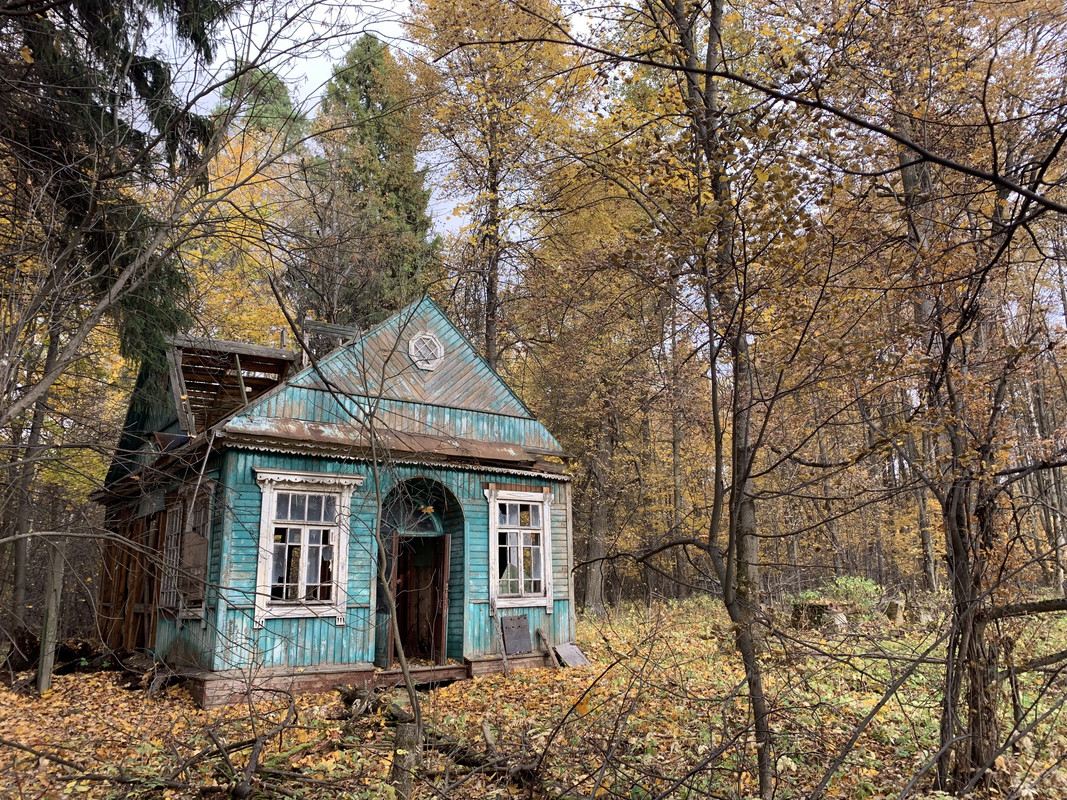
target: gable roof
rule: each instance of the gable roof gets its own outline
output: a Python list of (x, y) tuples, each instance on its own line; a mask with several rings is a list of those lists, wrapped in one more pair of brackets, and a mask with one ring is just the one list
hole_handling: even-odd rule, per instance
[[(424, 297), (292, 377), (275, 389), (220, 422), (215, 428), (224, 435), (250, 436), (265, 439), (310, 440), (340, 446), (343, 442), (360, 447), (368, 446), (368, 423), (373, 420), (377, 438), (405, 451), (486, 457), (487, 450), (476, 443), (520, 446), (514, 453), (516, 461), (535, 460), (531, 454), (562, 454), (561, 447), (528, 408), (430, 298)], [(410, 351), (412, 337), (429, 334), (443, 346), (441, 361), (434, 369), (420, 368)], [(414, 447), (414, 442), (428, 443), (427, 436), (438, 441), (438, 447)]]
[[(330, 353), (315, 367), (309, 368), (291, 380), (290, 384), (309, 388), (329, 389), (351, 395), (429, 404), (467, 410), (506, 414), (534, 419), (534, 414), (490, 366), (430, 297), (424, 297), (395, 314), (351, 343)], [(430, 333), (440, 341), (444, 349), (443, 362), (433, 370), (420, 369), (413, 361), (408, 349), (409, 339), (423, 333)]]

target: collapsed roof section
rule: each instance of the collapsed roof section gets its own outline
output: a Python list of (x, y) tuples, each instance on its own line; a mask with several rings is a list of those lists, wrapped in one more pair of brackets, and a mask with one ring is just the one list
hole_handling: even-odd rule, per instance
[(284, 381), (297, 360), (296, 354), (287, 350), (232, 341), (176, 336), (171, 339), (172, 348), (168, 353), (171, 371), (170, 383), (181, 432), (190, 436), (203, 432), (223, 418), (261, 396)]

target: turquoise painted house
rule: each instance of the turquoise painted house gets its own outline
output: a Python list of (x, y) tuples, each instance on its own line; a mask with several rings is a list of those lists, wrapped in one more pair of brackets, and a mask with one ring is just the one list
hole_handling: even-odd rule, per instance
[(212, 340), (175, 338), (166, 373), (144, 371), (105, 487), (95, 498), (105, 505), (108, 527), (118, 535), (107, 548), (99, 599), (101, 630), (112, 648), (142, 649), (195, 677), (203, 703), (223, 702), (251, 688), (316, 688), (344, 681), (389, 681), (401, 653), (430, 679), (458, 677), (501, 667), (502, 630), (521, 634), (507, 645), (512, 665), (543, 663), (552, 646), (574, 640), (570, 491), (559, 444), (433, 302), (424, 298), (307, 367), (287, 350)]

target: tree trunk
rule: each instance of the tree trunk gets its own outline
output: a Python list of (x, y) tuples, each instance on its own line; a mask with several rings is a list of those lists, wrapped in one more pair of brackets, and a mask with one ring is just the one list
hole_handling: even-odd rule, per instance
[(605, 402), (605, 412), (601, 420), (596, 454), (592, 466), (592, 474), (594, 486), (588, 541), (585, 601), (586, 611), (601, 617), (605, 612), (604, 577), (604, 559), (606, 555), (605, 539), (608, 527), (609, 515), (608, 501), (609, 497), (610, 466), (614, 444), (610, 406)]
[(414, 773), (421, 761), (422, 738), (419, 725), (413, 722), (398, 723), (395, 730), (393, 759), (390, 772), (390, 783), (395, 789), (398, 797), (407, 800), (412, 796)]
[[(33, 518), (31, 493), (38, 466), (38, 460), (43, 451), (41, 442), (50, 391), (46, 390), (36, 399), (18, 480), (18, 487), (14, 498), (15, 518), (14, 565), (12, 607), (12, 628), (26, 627), (24, 615), (26, 610), (31, 524)], [(54, 330), (50, 329), (43, 372), (49, 372), (56, 363), (59, 352), (58, 336)]]
[(485, 284), (486, 290), (484, 327), (486, 360), (491, 368), (496, 370), (498, 362), (499, 286), (500, 275), (501, 239), (500, 196), (501, 184), (498, 148), (499, 133), (497, 129), (498, 120), (494, 116), (489, 125), (489, 158), (487, 180), (488, 204), (483, 234), (486, 254), (486, 273)]
[(66, 556), (67, 538), (62, 538), (53, 543), (50, 554), (43, 622), (42, 626), (40, 656), (36, 684), (38, 692), (44, 692), (50, 689), (59, 629), (58, 623), (61, 603)]
[(920, 487), (916, 489), (914, 494), (916, 505), (922, 557), (923, 575), (923, 588), (931, 592), (936, 591), (939, 587), (932, 528), (926, 503), (926, 490)]
[(719, 520), (715, 518), (708, 538), (713, 541), (712, 554), (722, 587), (724, 603), (735, 626), (735, 643), (743, 661), (755, 731), (760, 798), (770, 800), (774, 794), (772, 740), (758, 654), (760, 647), (756, 618), (759, 593), (759, 544), (751, 476), (756, 447), (751, 435), (751, 417), (755, 384), (755, 371), (748, 339), (744, 274), (737, 269), (735, 248), (736, 222), (731, 180), (725, 166), (720, 139), (722, 116), (714, 75), (722, 65), (723, 0), (712, 0), (708, 7), (706, 45), (702, 61), (698, 56), (691, 12), (683, 0), (675, 0), (665, 8), (677, 40), (678, 55), (685, 69), (685, 93), (689, 123), (703, 163), (707, 168), (718, 221), (715, 230), (714, 270), (725, 283), (720, 287), (713, 286), (711, 270), (705, 266), (705, 302), (709, 312), (708, 324), (709, 334), (713, 329), (711, 310), (716, 305), (722, 308), (732, 330), (727, 334), (732, 358), (734, 389), (731, 413), (732, 429), (730, 464), (732, 483), (727, 501), (728, 537), (725, 560), (714, 552)]
[[(682, 535), (683, 501), (681, 454), (682, 436), (679, 357), (677, 315), (672, 294), (668, 308), (671, 315), (670, 333), (671, 351), (670, 355), (672, 383), (671, 404), (672, 487), (673, 491), (670, 538), (677, 539)], [(685, 598), (688, 594), (685, 578), (684, 548), (676, 546), (673, 550), (674, 584), (674, 595), (678, 598)]]

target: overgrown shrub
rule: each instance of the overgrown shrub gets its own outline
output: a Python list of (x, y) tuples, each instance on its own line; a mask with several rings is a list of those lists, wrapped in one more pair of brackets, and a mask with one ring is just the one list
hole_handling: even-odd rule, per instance
[(870, 579), (858, 576), (845, 575), (823, 582), (818, 589), (807, 589), (784, 598), (788, 604), (804, 604), (822, 601), (831, 601), (856, 608), (862, 613), (871, 613), (883, 597), (884, 591), (879, 584)]

